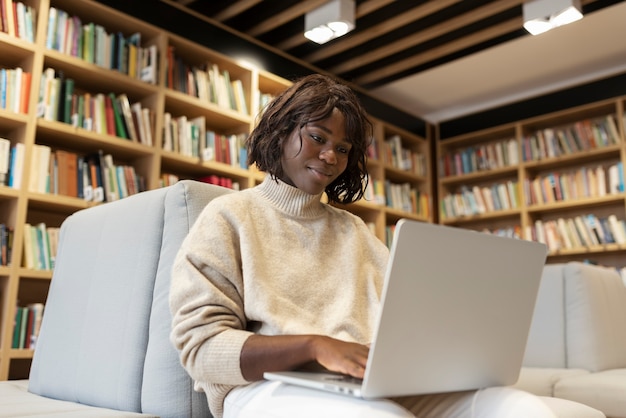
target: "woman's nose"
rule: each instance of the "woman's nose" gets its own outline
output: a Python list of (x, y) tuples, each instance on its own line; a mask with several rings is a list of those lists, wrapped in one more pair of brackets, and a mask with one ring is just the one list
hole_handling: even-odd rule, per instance
[(334, 150), (330, 148), (321, 151), (319, 156), (321, 160), (325, 161), (328, 164), (333, 165), (337, 163), (337, 160), (336, 155)]

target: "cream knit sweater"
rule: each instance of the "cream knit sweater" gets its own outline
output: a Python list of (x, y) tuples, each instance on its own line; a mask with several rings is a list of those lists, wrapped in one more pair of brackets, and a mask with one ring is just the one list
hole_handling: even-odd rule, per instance
[(349, 341), (369, 343), (378, 308), (384, 273), (388, 257), (387, 247), (375, 237), (359, 217), (321, 202), (321, 195), (311, 195), (268, 176), (263, 183), (253, 188), (216, 198), (202, 212), (182, 245), (173, 267), (170, 305), (173, 315), (171, 340), (180, 353), (182, 363), (194, 381), (196, 390), (206, 391), (211, 411), (217, 418), (221, 417), (224, 397), (234, 386), (248, 384), (241, 374), (240, 353), (245, 340), (253, 333), (268, 335), (303, 334), (322, 334)]

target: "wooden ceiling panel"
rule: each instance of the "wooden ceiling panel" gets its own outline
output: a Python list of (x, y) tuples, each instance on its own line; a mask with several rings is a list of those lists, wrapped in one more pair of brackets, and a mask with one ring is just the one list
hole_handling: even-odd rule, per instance
[[(522, 5), (525, 0), (474, 0), (470, 1), (452, 0), (356, 0), (356, 29), (345, 36), (322, 45), (318, 45), (304, 38), (304, 15), (328, 0), (210, 0), (163, 0), (231, 28), (311, 65), (368, 89), (374, 88), (516, 38), (528, 35), (521, 26), (523, 19)], [(582, 0), (583, 12), (586, 14), (620, 2), (620, 0)]]

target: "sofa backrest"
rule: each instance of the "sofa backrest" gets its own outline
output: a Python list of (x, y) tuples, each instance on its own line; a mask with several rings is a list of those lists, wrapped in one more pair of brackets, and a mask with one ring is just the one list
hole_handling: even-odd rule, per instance
[(567, 363), (566, 354), (565, 315), (564, 272), (564, 264), (549, 264), (544, 266), (535, 306), (532, 322), (528, 337), (523, 365), (535, 367), (565, 368)]
[(524, 366), (536, 367), (569, 368), (585, 369), (593, 372), (615, 368), (626, 368), (626, 295), (626, 288), (620, 276), (615, 269), (595, 266), (578, 262), (570, 262), (562, 264), (548, 264), (544, 268), (525, 354)]
[(117, 201), (77, 212), (66, 219), (62, 226), (55, 268), (30, 374), (29, 391), (48, 397), (118, 410), (149, 413), (163, 417), (210, 417), (205, 396), (194, 391), (191, 380), (180, 364), (177, 353), (169, 341), (171, 317), (168, 302), (171, 265), (177, 250), (201, 210), (213, 197), (226, 193), (228, 189), (188, 180), (169, 187), (142, 193)]
[(573, 368), (581, 368), (594, 372), (610, 369), (626, 367), (626, 288), (618, 272), (612, 268), (601, 267), (579, 263), (569, 263), (564, 267), (566, 283), (565, 289), (567, 305), (567, 329), (566, 327), (568, 367)]

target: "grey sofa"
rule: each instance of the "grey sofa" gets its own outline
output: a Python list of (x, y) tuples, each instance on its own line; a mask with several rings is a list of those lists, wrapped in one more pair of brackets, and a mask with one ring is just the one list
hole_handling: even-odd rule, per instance
[(545, 265), (539, 291), (520, 378), (516, 386), (541, 396), (550, 396), (577, 401), (599, 409), (611, 418), (626, 418), (626, 287), (617, 270), (574, 262)]
[[(192, 381), (180, 365), (176, 351), (169, 342), (170, 316), (168, 302), (171, 261), (199, 212), (214, 197), (229, 190), (193, 181), (181, 181), (174, 186), (135, 195), (119, 201), (80, 211), (67, 218), (62, 227), (58, 257), (51, 285), (41, 332), (31, 369), (27, 393), (24, 382), (2, 382), (0, 412), (2, 416), (32, 416), (129, 417), (138, 415), (130, 412), (162, 417), (210, 417), (205, 396), (193, 390)], [(9, 403), (4, 402), (10, 397), (15, 398)]]
[[(147, 417), (210, 418), (205, 395), (194, 391), (192, 382), (181, 366), (177, 354), (169, 341), (170, 315), (168, 301), (171, 263), (183, 239), (202, 208), (214, 197), (230, 191), (218, 187), (192, 181), (182, 181), (170, 187), (138, 194), (119, 201), (80, 211), (67, 218), (62, 226), (59, 250), (41, 331), (32, 365), (29, 381), (0, 381), (0, 417)], [(592, 409), (573, 402), (548, 397), (544, 400), (563, 418), (596, 418), (604, 416)]]

